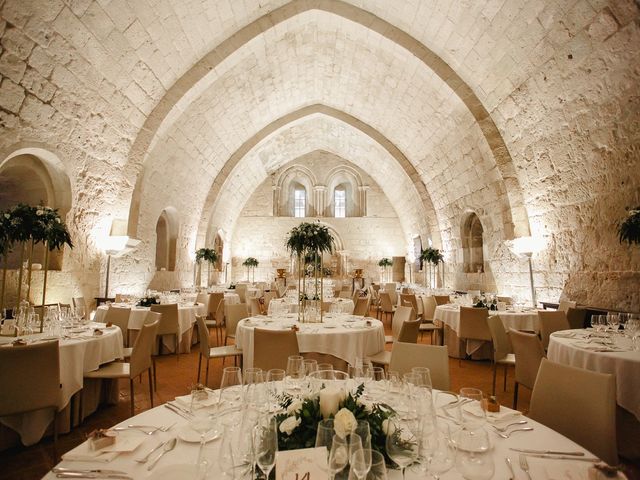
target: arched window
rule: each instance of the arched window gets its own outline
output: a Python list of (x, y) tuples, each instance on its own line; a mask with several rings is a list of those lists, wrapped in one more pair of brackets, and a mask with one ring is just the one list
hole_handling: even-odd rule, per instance
[(346, 217), (346, 190), (342, 187), (334, 189), (334, 216), (337, 218), (342, 218)]
[(177, 221), (177, 214), (174, 209), (170, 207), (164, 210), (158, 219), (156, 226), (156, 269), (161, 270), (174, 271), (176, 264), (177, 232), (178, 228)]
[(483, 236), (483, 228), (479, 218), (475, 213), (471, 212), (466, 218), (462, 227), (462, 236), (463, 258), (464, 263), (463, 267), (465, 273), (480, 273), (484, 271)]
[(297, 185), (294, 191), (294, 217), (306, 217), (306, 191), (302, 185), (298, 187)]

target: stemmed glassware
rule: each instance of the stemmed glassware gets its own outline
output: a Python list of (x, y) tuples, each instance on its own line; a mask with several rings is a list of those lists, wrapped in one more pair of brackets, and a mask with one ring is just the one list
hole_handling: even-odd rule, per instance
[(242, 401), (242, 386), (243, 384), (241, 371), (239, 367), (224, 367), (223, 372), (220, 389), (220, 399), (219, 404), (225, 408), (234, 407), (240, 405)]
[(456, 457), (456, 467), (466, 480), (490, 480), (493, 476), (495, 467), (490, 448), (491, 447), (488, 434), (484, 429), (469, 430), (464, 428), (457, 432), (456, 437), (457, 456)]
[(403, 480), (405, 479), (405, 473), (406, 467), (410, 465), (417, 459), (419, 443), (414, 430), (412, 430), (413, 425), (409, 422), (397, 416), (389, 417), (389, 424), (386, 437), (386, 451), (390, 458), (401, 468)]
[(286, 373), (284, 369), (270, 369), (267, 373), (267, 387), (269, 407), (269, 411), (274, 411), (280, 408), (278, 403), (280, 395), (283, 393), (283, 383), (286, 377)]
[(275, 464), (276, 454), (278, 449), (277, 428), (276, 417), (268, 416), (260, 419), (254, 428), (253, 433), (253, 447), (255, 458), (255, 462), (267, 479)]
[(267, 400), (266, 396), (263, 371), (259, 368), (246, 368), (243, 376), (244, 402), (248, 407), (261, 411), (265, 411), (267, 407)]
[(482, 407), (483, 394), (481, 390), (474, 388), (464, 387), (460, 389), (460, 400), (468, 399), (472, 402), (459, 401), (458, 406), (458, 418), (463, 427), (470, 430), (482, 429), (486, 423), (486, 412)]
[(348, 446), (346, 439), (342, 438), (337, 435), (333, 435), (328, 457), (328, 466), (331, 480), (334, 480), (336, 475), (346, 467), (349, 462), (348, 450)]
[(296, 390), (301, 389), (301, 384), (305, 376), (304, 365), (304, 360), (302, 356), (297, 355), (293, 355), (288, 357), (286, 370), (286, 378), (289, 388)]
[(213, 430), (217, 423), (215, 417), (206, 409), (208, 394), (205, 390), (194, 388), (191, 392), (191, 403), (190, 408), (191, 416), (189, 422), (191, 428), (200, 434), (200, 447), (196, 464), (201, 468), (206, 469), (206, 465), (202, 466), (201, 463), (203, 462), (202, 455), (203, 450), (206, 440), (207, 433)]

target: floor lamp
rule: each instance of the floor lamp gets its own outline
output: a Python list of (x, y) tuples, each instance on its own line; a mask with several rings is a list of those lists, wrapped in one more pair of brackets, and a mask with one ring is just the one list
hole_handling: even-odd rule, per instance
[(126, 233), (127, 225), (125, 220), (118, 219), (114, 219), (111, 226), (110, 234), (104, 239), (103, 244), (104, 251), (107, 256), (105, 287), (104, 299), (109, 298), (109, 289), (110, 271), (111, 257), (118, 257), (130, 251), (138, 245), (140, 241), (135, 239), (131, 239)]
[(527, 258), (529, 271), (529, 280), (531, 293), (532, 305), (536, 309), (537, 303), (534, 282), (532, 264), (532, 257), (534, 253), (540, 250), (540, 242), (535, 240), (533, 237), (521, 237), (514, 240), (512, 250), (519, 255)]

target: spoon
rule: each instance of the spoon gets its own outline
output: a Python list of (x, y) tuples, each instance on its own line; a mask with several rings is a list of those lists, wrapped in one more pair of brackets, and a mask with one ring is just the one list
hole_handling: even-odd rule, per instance
[(509, 438), (513, 433), (521, 431), (530, 431), (534, 430), (533, 427), (525, 427), (523, 428), (515, 429), (510, 432), (507, 434), (496, 431), (495, 433), (499, 436), (505, 439)]
[(147, 469), (149, 472), (154, 467), (162, 456), (168, 452), (174, 449), (175, 446), (177, 442), (177, 438), (175, 437), (168, 441), (164, 444), (162, 452), (154, 459), (151, 462)]
[(519, 421), (510, 423), (504, 426), (500, 427), (493, 425), (492, 424), (493, 428), (500, 432), (505, 432), (507, 431), (509, 427), (516, 425), (526, 424), (528, 420), (521, 420)]

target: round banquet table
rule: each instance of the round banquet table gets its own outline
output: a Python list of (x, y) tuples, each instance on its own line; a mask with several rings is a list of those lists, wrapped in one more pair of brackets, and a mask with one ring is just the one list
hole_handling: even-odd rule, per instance
[[(201, 303), (195, 304), (178, 305), (178, 318), (180, 330), (180, 353), (189, 353), (192, 341), (191, 337), (192, 327), (196, 321), (196, 315), (207, 315), (206, 306)], [(139, 331), (144, 323), (148, 312), (150, 311), (150, 307), (142, 307), (136, 306), (132, 307), (128, 304), (112, 304), (113, 307), (131, 308), (128, 329)], [(94, 320), (98, 322), (104, 322), (109, 306), (105, 305), (100, 305), (96, 311)], [(162, 342), (164, 347), (170, 352), (175, 352), (175, 339), (170, 335), (164, 335)]]
[[(285, 297), (278, 299), (272, 299), (269, 304), (268, 311), (268, 315), (272, 315), (279, 312), (290, 313), (298, 313), (298, 302), (294, 299)], [(342, 298), (333, 298), (326, 301), (331, 303), (331, 313), (339, 313), (352, 314), (355, 306), (353, 300)]]
[[(492, 358), (492, 350), (487, 347), (488, 343), (475, 340), (460, 341), (459, 336), (460, 310), (459, 305), (449, 304), (439, 305), (435, 308), (434, 319), (442, 322), (445, 327), (445, 343), (448, 347), (449, 355), (456, 358), (465, 357), (465, 355), (470, 355), (475, 359)], [(507, 310), (503, 311), (489, 311), (489, 315), (498, 315), (507, 331), (510, 328), (521, 330), (539, 331), (537, 310), (522, 311)]]
[[(230, 446), (236, 452), (240, 442), (248, 440), (236, 434), (207, 442), (203, 450), (203, 458), (210, 462), (205, 476), (197, 477), (195, 465), (200, 452), (199, 434), (189, 426), (189, 422), (183, 415), (163, 406), (159, 406), (139, 414), (115, 426), (124, 427), (130, 424), (172, 427), (166, 432), (159, 431), (150, 436), (135, 430), (118, 431), (117, 443), (126, 440), (134, 445), (134, 450), (118, 453), (91, 452), (85, 442), (63, 455), (58, 467), (73, 469), (104, 469), (117, 470), (135, 479), (202, 478), (213, 480), (221, 478), (220, 449), (223, 445)], [(517, 479), (524, 478), (524, 473), (518, 465), (518, 454), (510, 448), (580, 452), (585, 453), (583, 459), (593, 458), (592, 454), (571, 440), (535, 421), (527, 419), (529, 425), (533, 427), (533, 431), (516, 433), (508, 439), (502, 439), (492, 433), (493, 429), (487, 426), (493, 447), (491, 451), (495, 472), (492, 478), (498, 480), (513, 478), (505, 462), (506, 456), (511, 458)], [(577, 460), (572, 458), (557, 460), (527, 456), (531, 477), (535, 479), (588, 479), (587, 470), (592, 462)], [(162, 457), (150, 472), (147, 468), (151, 462), (139, 463), (134, 460), (145, 456), (150, 450), (163, 442), (175, 437), (179, 439), (174, 449)], [(231, 427), (236, 432), (243, 430), (243, 425), (257, 414), (250, 415), (248, 409), (225, 414), (220, 417), (220, 422)], [(454, 427), (454, 423), (445, 418), (444, 407), (450, 397), (436, 393), (438, 423)], [(503, 416), (501, 420), (490, 420), (494, 424), (503, 425), (518, 418), (519, 414), (503, 407)], [(455, 467), (440, 476), (441, 480), (461, 480), (462, 476)], [(425, 474), (407, 467), (406, 480), (424, 480)], [(216, 413), (219, 392), (210, 390), (211, 406), (206, 408), (212, 413)], [(388, 480), (399, 480), (403, 477), (398, 469), (388, 469)], [(186, 408), (189, 396), (177, 397), (174, 404)], [(242, 472), (247, 472), (247, 465), (235, 468), (236, 478), (249, 478), (240, 476)], [(52, 480), (57, 477), (50, 471), (43, 479)], [(157, 451), (150, 456), (152, 460), (158, 455)], [(625, 478), (620, 474), (619, 480)]]
[[(60, 377), (61, 385), (58, 402), (59, 412), (67, 407), (73, 395), (83, 388), (83, 373), (98, 369), (101, 364), (107, 363), (123, 357), (123, 337), (120, 329), (115, 326), (107, 328), (103, 323), (91, 323), (84, 328), (68, 329), (65, 337), (59, 339)], [(37, 443), (42, 437), (53, 417), (53, 413), (49, 411), (38, 410), (33, 412), (1, 418), (0, 422), (18, 433), (23, 444), (30, 445)], [(55, 338), (42, 334), (35, 334), (22, 337), (29, 342)], [(20, 348), (10, 346), (15, 337), (0, 337), (0, 348)], [(102, 335), (94, 335), (94, 328), (100, 328)], [(9, 368), (6, 364), (3, 368)]]
[(300, 353), (316, 352), (335, 356), (351, 364), (355, 364), (356, 359), (375, 354), (385, 349), (384, 325), (380, 321), (370, 318), (371, 326), (366, 326), (365, 321), (362, 317), (343, 314), (333, 314), (329, 313), (323, 315), (323, 323), (297, 323), (297, 314), (287, 314), (281, 317), (256, 316), (240, 321), (237, 326), (235, 344), (243, 353), (243, 364), (245, 368), (253, 366), (253, 331), (255, 327), (274, 330), (289, 329), (296, 324), (300, 329), (297, 334), (299, 349)]

